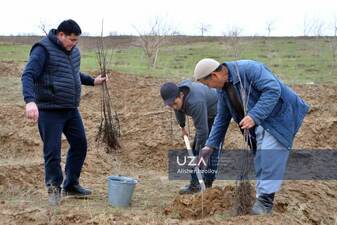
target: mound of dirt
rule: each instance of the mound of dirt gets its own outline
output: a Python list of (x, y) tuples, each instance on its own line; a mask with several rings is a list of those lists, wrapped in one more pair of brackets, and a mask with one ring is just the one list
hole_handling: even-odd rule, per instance
[(193, 195), (185, 195), (177, 196), (174, 200), (172, 204), (166, 208), (164, 212), (166, 215), (173, 214), (178, 215), (180, 219), (200, 219), (209, 216), (213, 215), (217, 212), (222, 212), (226, 211), (228, 213), (233, 214), (232, 208), (234, 204), (234, 186), (225, 186), (223, 189), (219, 187), (212, 188), (208, 189), (204, 192)]
[(243, 181), (239, 181), (237, 187), (236, 185), (235, 194), (235, 205), (234, 209), (235, 211), (235, 215), (239, 215), (237, 216), (249, 214), (251, 208), (254, 202), (254, 196), (253, 187), (250, 182), (246, 180), (241, 180)]

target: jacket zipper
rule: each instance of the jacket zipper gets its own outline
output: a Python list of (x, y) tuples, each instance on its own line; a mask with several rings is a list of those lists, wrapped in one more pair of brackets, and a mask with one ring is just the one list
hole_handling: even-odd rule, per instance
[(74, 102), (76, 105), (76, 90), (77, 92), (76, 85), (76, 81), (74, 68), (72, 62), (70, 55), (68, 55), (68, 59), (71, 67), (72, 69), (73, 80), (74, 84), (73, 82), (74, 88)]

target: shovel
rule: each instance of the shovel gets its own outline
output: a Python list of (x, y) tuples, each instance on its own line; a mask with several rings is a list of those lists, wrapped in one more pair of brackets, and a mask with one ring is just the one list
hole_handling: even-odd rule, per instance
[[(196, 166), (195, 169), (196, 174), (200, 185), (201, 189), (202, 192), (206, 190), (205, 184), (201, 174), (200, 170), (198, 166)], [(187, 148), (188, 154), (190, 157), (194, 157), (190, 143), (189, 138), (185, 135), (184, 134), (184, 139), (186, 147)]]

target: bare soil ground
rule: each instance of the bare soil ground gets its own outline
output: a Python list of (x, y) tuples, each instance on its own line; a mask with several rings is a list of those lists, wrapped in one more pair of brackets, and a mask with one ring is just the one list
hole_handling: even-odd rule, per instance
[(3, 74), (9, 76), (14, 76), (20, 74), (23, 68), (22, 65), (14, 61), (0, 61), (1, 74)]
[[(215, 181), (215, 188), (209, 190), (205, 193), (192, 196), (178, 196), (177, 192), (180, 186), (186, 183), (181, 181), (168, 181), (167, 176), (167, 149), (183, 148), (178, 127), (171, 112), (163, 107), (159, 92), (159, 86), (164, 80), (148, 77), (138, 77), (124, 74), (114, 73), (110, 77), (109, 84), (114, 100), (114, 106), (118, 113), (121, 122), (122, 134), (121, 140), (123, 147), (118, 153), (108, 155), (94, 141), (100, 117), (99, 102), (100, 88), (84, 88), (80, 109), (86, 129), (89, 146), (88, 154), (81, 178), (81, 183), (93, 189), (95, 194), (87, 200), (66, 199), (59, 208), (48, 207), (46, 191), (44, 185), (44, 167), (42, 157), (42, 146), (36, 125), (24, 120), (24, 107), (19, 104), (3, 104), (0, 110), (0, 219), (0, 224), (128, 224), (300, 224), (335, 224), (337, 213), (337, 181), (286, 181), (275, 200), (275, 210), (272, 216), (244, 216), (232, 217), (234, 182), (226, 181)], [(321, 85), (323, 86), (308, 85), (293, 87), (312, 107), (295, 141), (294, 148), (337, 148), (337, 116), (337, 86)], [(133, 198), (132, 207), (125, 209), (118, 209), (107, 206), (107, 176), (118, 174), (130, 176), (139, 179)], [(225, 148), (237, 148), (240, 134), (232, 123), (226, 141)], [(67, 149), (67, 141), (63, 140), (62, 150), (63, 164)], [(1, 69), (6, 68), (1, 64)]]

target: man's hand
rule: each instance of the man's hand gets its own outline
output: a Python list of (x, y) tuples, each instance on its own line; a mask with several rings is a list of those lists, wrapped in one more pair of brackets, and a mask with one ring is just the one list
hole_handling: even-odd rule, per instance
[(189, 133), (186, 131), (185, 127), (181, 127), (182, 137), (186, 136), (189, 137)]
[(28, 119), (33, 121), (36, 122), (38, 121), (39, 113), (37, 106), (35, 102), (30, 102), (26, 104), (25, 109), (25, 115), (27, 119), (28, 117)]
[(241, 128), (242, 129), (247, 129), (252, 128), (255, 124), (254, 120), (249, 116), (248, 115), (246, 116), (240, 121), (239, 125)]
[(105, 77), (102, 77), (102, 75), (100, 75), (96, 77), (94, 81), (94, 85), (96, 86), (97, 85), (101, 85), (106, 81), (108, 80), (107, 74)]
[[(197, 165), (201, 165), (200, 166), (202, 169), (205, 165), (206, 166), (203, 162), (207, 163), (211, 154), (212, 154), (214, 150), (211, 148), (207, 146), (206, 146), (200, 150), (199, 155), (197, 161)], [(201, 161), (202, 160), (204, 161)]]

